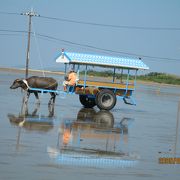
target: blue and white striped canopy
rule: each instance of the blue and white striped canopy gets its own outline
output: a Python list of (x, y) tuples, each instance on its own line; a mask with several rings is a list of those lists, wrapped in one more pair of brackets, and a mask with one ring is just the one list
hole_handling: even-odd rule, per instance
[(102, 56), (100, 55), (88, 54), (69, 52), (63, 52), (56, 58), (56, 62), (59, 63), (79, 64), (84, 64), (96, 66), (112, 67), (119, 68), (139, 69), (148, 69), (150, 68), (139, 59), (135, 59), (120, 57)]

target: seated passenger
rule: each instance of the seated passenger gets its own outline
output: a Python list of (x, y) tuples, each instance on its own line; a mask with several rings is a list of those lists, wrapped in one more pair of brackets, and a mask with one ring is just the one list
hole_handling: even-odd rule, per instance
[(71, 69), (65, 78), (65, 81), (63, 82), (64, 90), (65, 92), (67, 90), (67, 86), (75, 86), (76, 85), (77, 75), (74, 71), (74, 70)]

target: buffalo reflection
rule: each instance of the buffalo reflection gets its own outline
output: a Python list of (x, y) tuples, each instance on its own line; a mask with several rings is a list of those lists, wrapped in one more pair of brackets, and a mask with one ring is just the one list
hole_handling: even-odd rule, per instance
[(8, 116), (9, 120), (12, 125), (16, 125), (17, 126), (22, 127), (27, 130), (34, 131), (42, 132), (46, 132), (52, 129), (53, 127), (53, 122), (52, 120), (54, 116), (54, 107), (53, 105), (49, 105), (48, 108), (49, 113), (47, 116), (43, 115), (41, 115), (40, 111), (38, 114), (38, 112), (40, 108), (41, 107), (37, 104), (34, 109), (32, 113), (29, 113), (28, 106), (26, 103), (23, 103), (22, 106), (21, 113), (18, 114), (20, 115), (10, 114), (9, 112)]
[[(99, 166), (112, 166), (110, 167), (118, 166), (116, 167), (127, 165), (127, 164), (131, 165), (135, 162), (134, 160), (135, 156), (130, 153), (129, 152), (128, 148), (124, 148), (128, 146), (128, 124), (134, 119), (126, 118), (122, 118), (119, 122), (115, 121), (112, 113), (108, 111), (101, 111), (97, 112), (93, 109), (82, 108), (78, 113), (75, 121), (65, 120), (62, 122), (59, 130), (57, 148), (48, 147), (48, 152), (50, 157), (55, 159), (61, 164), (76, 165)], [(123, 148), (121, 147), (123, 143)]]

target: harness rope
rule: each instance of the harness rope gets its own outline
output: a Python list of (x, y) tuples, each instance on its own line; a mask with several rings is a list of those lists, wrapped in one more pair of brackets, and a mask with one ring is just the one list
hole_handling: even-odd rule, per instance
[(24, 82), (27, 87), (26, 91), (27, 90), (30, 89), (30, 88), (26, 79), (21, 80)]
[(44, 67), (43, 62), (41, 56), (40, 50), (37, 39), (35, 29), (35, 27), (32, 20), (32, 24), (34, 31), (33, 35), (34, 35), (36, 47), (38, 55), (38, 56), (40, 63), (43, 75), (44, 78), (45, 76)]

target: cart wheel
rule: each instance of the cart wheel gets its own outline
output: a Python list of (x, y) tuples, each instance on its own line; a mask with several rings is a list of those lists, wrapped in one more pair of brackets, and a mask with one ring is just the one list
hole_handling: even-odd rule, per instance
[(79, 99), (82, 105), (86, 108), (91, 108), (95, 106), (96, 105), (95, 100), (95, 98), (90, 98), (86, 95), (79, 95)]
[(95, 99), (97, 105), (99, 109), (106, 110), (111, 110), (116, 104), (116, 96), (111, 90), (105, 89), (103, 90), (102, 90), (97, 94), (96, 99), (96, 101)]

